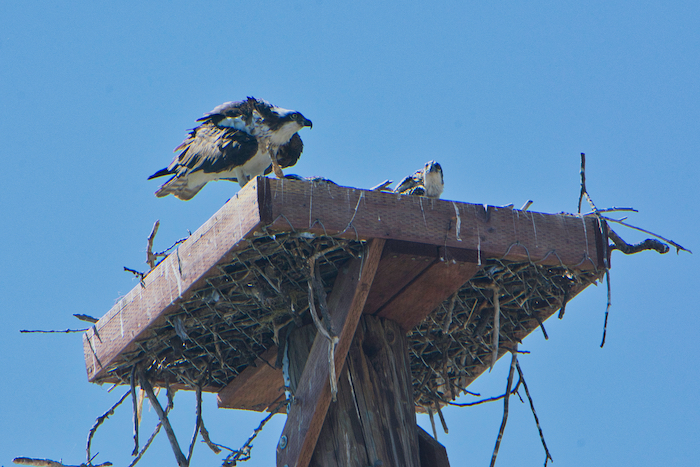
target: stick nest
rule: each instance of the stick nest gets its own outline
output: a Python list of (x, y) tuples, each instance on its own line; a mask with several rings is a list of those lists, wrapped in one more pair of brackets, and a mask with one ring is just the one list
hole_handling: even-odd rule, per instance
[[(221, 390), (268, 349), (276, 345), (281, 329), (293, 323), (300, 325), (310, 322), (308, 297), (309, 257), (325, 251), (316, 261), (325, 290), (329, 294), (338, 272), (349, 259), (363, 255), (365, 242), (299, 233), (274, 234), (250, 238), (210, 275), (203, 286), (179, 302), (179, 310), (170, 314), (159, 324), (151, 327), (147, 337), (137, 341), (135, 349), (125, 353), (107, 369), (103, 381), (130, 384), (131, 371), (135, 364), (148, 372), (150, 380), (157, 386), (180, 385), (191, 388), (199, 386), (211, 391)], [(507, 352), (508, 344), (518, 342), (576, 294), (599, 277), (599, 273), (575, 271), (565, 267), (544, 266), (529, 262), (515, 263), (488, 258), (478, 273), (409, 333), (409, 345), (415, 402), (420, 408), (446, 404), (464, 392), (467, 386), (491, 364), (494, 327), (493, 292), (498, 291), (500, 302), (500, 354)]]

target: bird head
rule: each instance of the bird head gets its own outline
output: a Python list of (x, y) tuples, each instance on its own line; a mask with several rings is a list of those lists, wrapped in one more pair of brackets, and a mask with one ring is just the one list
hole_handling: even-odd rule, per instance
[(439, 174), (439, 175), (442, 180), (443, 172), (440, 164), (433, 160), (431, 160), (425, 164), (423, 171), (424, 173), (424, 177), (425, 177), (429, 174)]
[(423, 171), (423, 184), (426, 190), (426, 196), (431, 197), (438, 198), (442, 193), (444, 186), (443, 172), (440, 164), (435, 161), (430, 161), (425, 164)]
[(299, 112), (278, 107), (272, 107), (270, 110), (270, 116), (265, 120), (278, 120), (280, 126), (292, 123), (298, 125), (299, 129), (307, 126), (312, 128), (312, 122), (306, 118)]

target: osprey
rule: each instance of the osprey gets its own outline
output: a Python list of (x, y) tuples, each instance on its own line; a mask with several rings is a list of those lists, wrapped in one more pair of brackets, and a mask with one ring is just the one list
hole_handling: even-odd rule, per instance
[(425, 164), (423, 169), (416, 172), (413, 175), (405, 177), (397, 186), (394, 190), (395, 193), (416, 195), (434, 198), (439, 198), (444, 188), (443, 172), (440, 164), (435, 161), (430, 161)]
[(242, 188), (252, 178), (274, 171), (278, 177), (283, 178), (281, 168), (292, 166), (297, 162), (303, 149), (303, 143), (297, 132), (304, 127), (312, 127), (312, 122), (298, 112), (273, 106), (264, 100), (249, 97), (244, 101), (228, 102), (218, 106), (196, 121), (201, 122), (175, 150), (180, 152), (167, 167), (151, 175), (148, 180), (168, 175), (172, 177), (155, 192), (156, 196), (161, 197), (171, 194), (182, 200), (190, 200), (209, 181), (222, 180), (237, 181)]

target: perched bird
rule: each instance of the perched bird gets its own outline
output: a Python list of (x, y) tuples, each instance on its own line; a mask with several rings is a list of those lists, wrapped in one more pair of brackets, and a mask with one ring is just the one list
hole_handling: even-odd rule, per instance
[(439, 198), (444, 188), (443, 172), (440, 164), (435, 161), (430, 161), (425, 164), (423, 169), (418, 171), (412, 175), (402, 179), (394, 190), (395, 193), (408, 194), (421, 196), (425, 196), (433, 198)]
[(182, 200), (190, 200), (209, 181), (222, 180), (237, 181), (242, 188), (252, 178), (274, 171), (278, 177), (283, 178), (281, 168), (292, 166), (297, 162), (303, 149), (303, 143), (297, 132), (304, 127), (312, 127), (312, 122), (298, 112), (273, 106), (264, 100), (248, 97), (245, 101), (223, 103), (196, 121), (201, 122), (175, 150), (180, 152), (167, 167), (151, 175), (150, 179), (168, 175), (172, 177), (156, 191), (156, 196), (161, 197), (171, 194)]

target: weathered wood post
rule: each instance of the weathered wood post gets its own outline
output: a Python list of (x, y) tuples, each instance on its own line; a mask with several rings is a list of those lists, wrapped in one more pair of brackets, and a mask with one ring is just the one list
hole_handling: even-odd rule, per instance
[[(387, 466), (420, 467), (417, 426), (406, 336), (398, 324), (392, 321), (366, 315), (361, 318), (349, 351), (345, 366), (339, 376), (337, 402), (331, 403), (308, 466)], [(290, 335), (290, 345), (300, 347), (309, 344), (308, 333), (315, 333), (314, 325), (310, 325)], [(290, 361), (290, 374), (294, 376), (300, 376), (298, 370), (291, 370), (305, 364), (303, 352), (296, 351), (289, 353), (297, 359)], [(291, 387), (295, 389), (297, 381), (292, 378)]]

